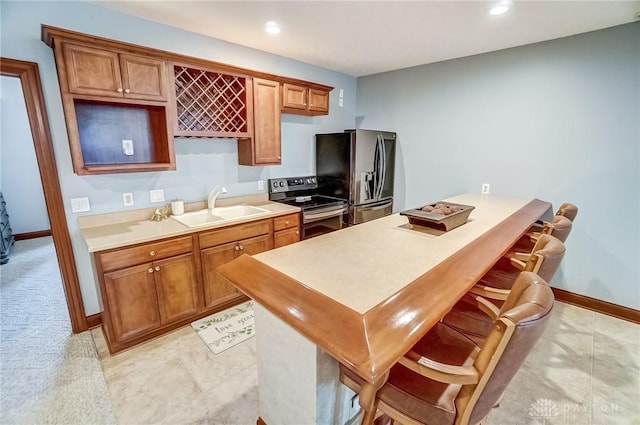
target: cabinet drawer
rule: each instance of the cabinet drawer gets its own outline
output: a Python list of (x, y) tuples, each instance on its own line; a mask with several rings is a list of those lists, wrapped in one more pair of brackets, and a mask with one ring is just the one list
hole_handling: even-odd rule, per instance
[(274, 227), (274, 231), (277, 231), (298, 226), (299, 222), (298, 214), (296, 213), (294, 214), (290, 214), (285, 216), (277, 217), (273, 219)]
[(173, 239), (120, 249), (104, 253), (98, 255), (101, 263), (103, 271), (108, 271), (143, 263), (149, 261), (161, 259), (190, 252), (192, 251), (192, 236), (187, 236)]
[(248, 223), (203, 233), (199, 234), (200, 247), (202, 249), (226, 243), (254, 237), (270, 233), (271, 229), (271, 220), (262, 220), (256, 222)]

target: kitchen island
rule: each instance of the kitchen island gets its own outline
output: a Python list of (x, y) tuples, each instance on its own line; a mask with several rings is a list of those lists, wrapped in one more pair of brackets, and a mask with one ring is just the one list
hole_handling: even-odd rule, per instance
[(385, 382), (392, 365), (439, 320), (528, 229), (530, 225), (552, 209), (548, 202), (484, 195), (466, 194), (450, 198), (445, 201), (475, 206), (466, 224), (446, 232), (409, 224), (406, 217), (396, 214), (251, 257), (245, 255), (217, 269), (220, 274), (257, 302), (256, 317), (260, 411), (261, 420), (268, 425), (342, 424), (351, 415), (350, 397), (338, 381), (338, 361), (358, 373), (367, 383), (360, 395), (360, 405), (370, 410), (376, 390)]

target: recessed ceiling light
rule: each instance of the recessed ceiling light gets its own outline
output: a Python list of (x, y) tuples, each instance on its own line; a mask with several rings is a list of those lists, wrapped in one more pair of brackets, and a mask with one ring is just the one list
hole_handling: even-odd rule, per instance
[(269, 21), (265, 23), (265, 31), (269, 33), (270, 34), (276, 34), (280, 33), (280, 29), (278, 25), (275, 21)]
[(489, 14), (494, 15), (499, 15), (504, 13), (507, 12), (510, 6), (511, 2), (509, 1), (501, 1), (498, 3), (489, 10)]

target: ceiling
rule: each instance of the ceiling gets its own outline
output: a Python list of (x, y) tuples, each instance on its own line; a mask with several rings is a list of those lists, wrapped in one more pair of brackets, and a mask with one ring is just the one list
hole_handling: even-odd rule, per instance
[[(487, 12), (497, 1), (281, 1), (253, 1), (131, 0), (127, 1), (99, 0), (98, 5), (146, 19), (305, 62), (353, 76), (362, 76), (518, 46), (601, 29), (635, 21), (640, 10), (640, 1), (536, 1), (514, 0), (506, 14), (492, 16)], [(282, 31), (276, 35), (269, 35), (263, 30), (266, 21), (277, 21)]]

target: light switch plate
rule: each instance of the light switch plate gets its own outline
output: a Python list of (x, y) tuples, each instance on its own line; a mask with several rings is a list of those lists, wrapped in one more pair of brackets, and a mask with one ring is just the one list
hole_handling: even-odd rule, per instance
[(134, 206), (134, 202), (133, 193), (123, 193), (123, 205), (126, 207), (130, 206)]
[(257, 184), (258, 188), (258, 190), (263, 191), (264, 189), (264, 182), (263, 180), (259, 180)]
[(88, 197), (84, 197), (82, 198), (71, 198), (71, 206), (72, 212), (77, 213), (82, 212), (86, 212), (90, 211), (90, 206), (89, 199)]
[(160, 202), (164, 202), (164, 192), (161, 188), (157, 190), (151, 190), (149, 191), (150, 197), (150, 202), (155, 203)]

